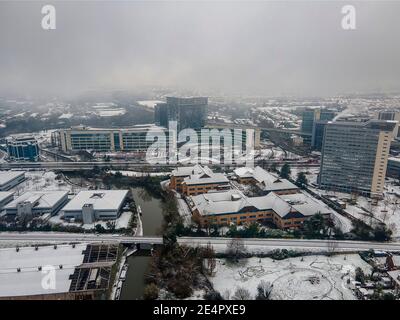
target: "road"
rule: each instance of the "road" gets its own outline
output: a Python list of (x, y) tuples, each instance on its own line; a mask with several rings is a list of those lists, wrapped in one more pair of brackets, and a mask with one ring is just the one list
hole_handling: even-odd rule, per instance
[(162, 244), (162, 237), (133, 237), (123, 236), (116, 234), (99, 234), (59, 233), (47, 232), (49, 233), (41, 232), (24, 232), (20, 233), (16, 232), (0, 232), (0, 244), (3, 242), (24, 243), (54, 243), (77, 242), (100, 242), (123, 243), (145, 243)]
[[(111, 167), (115, 170), (134, 170), (144, 172), (152, 172), (157, 171), (161, 168), (175, 168), (179, 166), (187, 166), (188, 164), (183, 165), (171, 164), (150, 164), (144, 161), (143, 162), (123, 161), (104, 162), (98, 161), (100, 162), (6, 162), (0, 163), (0, 169), (3, 170), (17, 169), (22, 170), (27, 169), (33, 169), (40, 170), (38, 169), (61, 170), (65, 171), (86, 170), (91, 170), (95, 167), (101, 168), (104, 167)], [(319, 167), (319, 164), (287, 160), (288, 161), (278, 160), (254, 160), (256, 166), (259, 163), (275, 163), (279, 164), (288, 163), (293, 167), (299, 166), (300, 167)], [(243, 165), (231, 164), (209, 164), (210, 167), (234, 167), (241, 166)]]
[[(313, 240), (291, 239), (243, 239), (244, 245), (249, 249), (271, 249), (278, 248), (311, 250), (324, 251), (328, 250), (343, 251), (359, 251), (372, 249), (386, 251), (400, 251), (400, 242), (381, 243), (362, 241), (341, 241)], [(11, 243), (16, 245), (19, 243), (23, 244), (34, 243), (55, 243), (78, 242), (102, 242), (132, 244), (137, 243), (162, 244), (162, 237), (134, 237), (106, 234), (84, 234), (62, 233), (26, 233), (4, 232), (0, 234), (0, 243)], [(177, 239), (180, 244), (184, 244), (192, 246), (211, 244), (215, 246), (225, 246), (232, 240), (228, 238), (187, 237), (186, 237), (182, 237)]]

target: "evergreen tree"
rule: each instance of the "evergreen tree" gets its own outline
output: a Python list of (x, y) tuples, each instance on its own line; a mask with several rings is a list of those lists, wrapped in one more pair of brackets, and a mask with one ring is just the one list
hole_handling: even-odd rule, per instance
[(308, 181), (306, 176), (304, 172), (299, 172), (297, 176), (296, 184), (302, 188), (303, 188), (308, 185)]
[(285, 163), (282, 167), (280, 173), (280, 177), (285, 178), (283, 179), (288, 179), (290, 177), (291, 171), (289, 164)]

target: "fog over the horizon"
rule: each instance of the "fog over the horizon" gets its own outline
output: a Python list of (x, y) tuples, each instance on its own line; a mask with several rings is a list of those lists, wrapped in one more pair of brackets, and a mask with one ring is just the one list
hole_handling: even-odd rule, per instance
[[(0, 2), (0, 93), (37, 94), (72, 96), (91, 89), (133, 89), (137, 86), (171, 86), (218, 93), (273, 96), (278, 95), (331, 95), (343, 93), (400, 91), (400, 2), (353, 2), (357, 11), (357, 30), (346, 31), (341, 28), (341, 7), (349, 2), (319, 1), (265, 2), (225, 1), (187, 2), (123, 1), (19, 2)], [(45, 4), (54, 4), (57, 11), (57, 30), (44, 31), (41, 27), (41, 7)]]

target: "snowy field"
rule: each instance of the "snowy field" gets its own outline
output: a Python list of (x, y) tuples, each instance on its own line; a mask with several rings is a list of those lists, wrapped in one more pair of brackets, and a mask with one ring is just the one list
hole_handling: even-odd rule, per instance
[(261, 280), (269, 282), (273, 285), (271, 299), (278, 300), (352, 300), (356, 298), (347, 283), (347, 278), (353, 280), (356, 267), (361, 267), (365, 273), (371, 273), (371, 267), (356, 254), (346, 254), (327, 257), (329, 256), (316, 255), (292, 258), (278, 261), (270, 258), (255, 258), (243, 259), (237, 264), (229, 264), (225, 259), (218, 259), (215, 276), (208, 277), (215, 290), (220, 292), (226, 300), (232, 297), (235, 291), (239, 286), (249, 290), (253, 300), (257, 291), (257, 286)]
[(297, 179), (297, 174), (300, 172), (306, 173), (305, 174), (309, 184), (318, 182), (317, 181), (317, 177), (320, 169), (319, 167), (291, 167), (291, 178), (295, 180)]
[[(357, 205), (352, 205), (347, 203), (345, 211), (354, 217), (364, 222), (369, 225), (373, 225), (379, 222), (384, 222), (393, 231), (393, 235), (396, 239), (400, 237), (400, 199), (396, 195), (385, 192), (384, 199), (380, 200), (376, 203), (374, 203), (368, 198), (360, 196), (356, 197)], [(310, 189), (319, 194), (327, 195), (342, 200), (347, 201), (351, 199), (351, 194), (317, 189), (310, 187)], [(387, 190), (391, 188), (391, 186), (386, 186)]]
[(78, 192), (77, 188), (70, 185), (63, 180), (57, 180), (55, 172), (49, 171), (28, 171), (25, 175), (26, 179), (25, 181), (10, 190), (10, 191), (15, 192), (15, 196), (21, 195), (26, 192), (31, 191), (67, 191)]

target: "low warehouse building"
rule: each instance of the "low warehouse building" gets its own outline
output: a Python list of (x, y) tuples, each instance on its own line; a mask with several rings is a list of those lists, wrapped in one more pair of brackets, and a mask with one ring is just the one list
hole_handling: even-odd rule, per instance
[(25, 179), (25, 172), (23, 171), (1, 171), (0, 174), (0, 191), (7, 191), (13, 188), (24, 181)]
[(4, 208), (7, 215), (16, 215), (20, 217), (29, 216), (36, 216), (40, 215), (45, 214), (55, 215), (65, 204), (68, 200), (68, 191), (51, 191), (41, 192), (37, 192), (28, 192), (19, 197), (7, 204)]
[(0, 192), (0, 212), (6, 204), (10, 203), (14, 199), (13, 192)]
[(91, 191), (81, 191), (62, 209), (62, 213), (65, 219), (74, 219), (82, 221), (86, 224), (90, 224), (97, 220), (104, 220), (117, 219), (126, 200), (129, 190), (93, 190)]
[(63, 245), (9, 248), (0, 249), (0, 300), (56, 300), (93, 299), (108, 290), (111, 278), (111, 271), (118, 254), (118, 246), (101, 244), (73, 244), (71, 245)]

